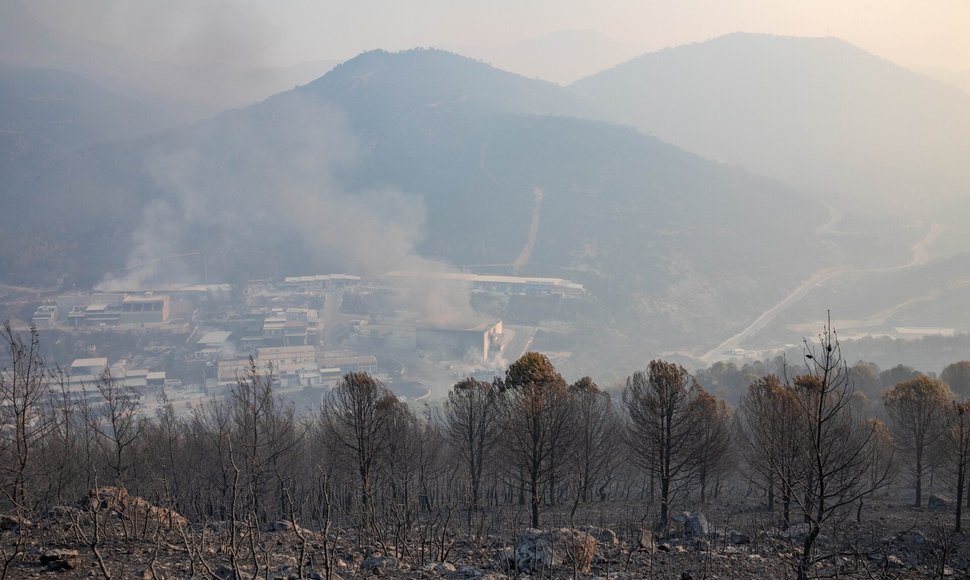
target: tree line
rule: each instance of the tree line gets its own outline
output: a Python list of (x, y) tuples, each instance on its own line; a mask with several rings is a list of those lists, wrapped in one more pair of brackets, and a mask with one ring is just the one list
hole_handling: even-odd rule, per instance
[(579, 506), (610, 500), (645, 500), (656, 508), (652, 518), (658, 531), (668, 527), (675, 509), (717, 498), (727, 485), (761, 494), (769, 511), (780, 507), (782, 528), (799, 522), (806, 530), (799, 572), (804, 575), (814, 563), (813, 545), (824, 524), (840, 518), (862, 518), (864, 503), (903, 475), (920, 506), (926, 477), (944, 478), (955, 493), (956, 530), (960, 530), (970, 456), (970, 402), (957, 402), (945, 382), (920, 375), (898, 382), (882, 396), (890, 425), (873, 416), (855, 388), (834, 330), (826, 326), (816, 341), (806, 341), (800, 367), (758, 377), (750, 382), (736, 409), (709, 392), (680, 365), (656, 359), (627, 378), (619, 392), (607, 392), (588, 377), (568, 384), (544, 355), (529, 351), (490, 382), (467, 377), (454, 384), (441, 406), (414, 411), (369, 373), (347, 373), (312, 413), (301, 414), (274, 394), (272, 371), (251, 365), (224, 399), (209, 400), (183, 417), (166, 401), (150, 417), (140, 411), (138, 399), (105, 372), (87, 397), (68, 391), (67, 378), (41, 356), (37, 332), (18, 334), (7, 324), (2, 333), (8, 361), (0, 377), (0, 500), (1, 511), (25, 518), (76, 501), (91, 490), (110, 484), (173, 509), (196, 523), (219, 521), (253, 529), (280, 520), (321, 529), (349, 525), (363, 542), (385, 544), (400, 551), (412, 533), (447, 533), (450, 526), (485, 527), (490, 512), (504, 508), (525, 509), (530, 527), (541, 527), (544, 511), (553, 508), (573, 522)]

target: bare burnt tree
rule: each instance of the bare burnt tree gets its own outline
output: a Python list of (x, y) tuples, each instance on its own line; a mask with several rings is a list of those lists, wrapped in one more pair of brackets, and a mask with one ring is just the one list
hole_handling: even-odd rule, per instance
[(803, 430), (800, 437), (802, 471), (794, 483), (796, 501), (804, 514), (808, 529), (796, 569), (799, 579), (808, 578), (818, 560), (814, 548), (823, 525), (842, 515), (846, 507), (873, 493), (888, 482), (888, 471), (873, 479), (870, 475), (874, 459), (867, 451), (875, 434), (875, 427), (854, 413), (851, 405), (853, 392), (836, 333), (829, 323), (823, 329), (816, 344), (805, 340), (803, 357), (807, 371), (794, 379), (795, 402), (801, 419), (798, 423)]
[[(866, 476), (865, 484), (874, 488), (890, 485), (898, 473), (898, 465), (896, 453), (896, 443), (891, 431), (880, 419), (871, 418), (866, 421), (872, 430), (872, 434), (866, 452), (869, 456), (870, 468)], [(856, 521), (861, 523), (863, 505), (868, 496), (860, 496), (856, 510)]]
[(33, 497), (37, 490), (36, 479), (42, 472), (37, 468), (43, 464), (38, 454), (40, 443), (54, 428), (52, 417), (44, 412), (43, 404), (49, 393), (51, 384), (55, 378), (40, 352), (39, 337), (35, 328), (31, 328), (27, 340), (13, 330), (7, 321), (0, 332), (9, 361), (0, 372), (0, 491), (3, 505), (13, 511), (18, 523), (18, 539), (11, 553), (0, 552), (3, 560), (0, 578), (6, 577), (11, 563), (21, 555), (25, 539), (26, 526), (22, 525), (32, 508)]
[(660, 485), (660, 508), (658, 526), (667, 527), (671, 504), (674, 498), (685, 489), (689, 481), (691, 464), (697, 451), (696, 438), (699, 426), (693, 411), (693, 403), (699, 391), (697, 384), (685, 369), (679, 365), (659, 360), (653, 360), (646, 371), (638, 371), (628, 378), (623, 393), (623, 402), (629, 416), (630, 423), (626, 440), (635, 462), (656, 477)]
[(481, 510), (482, 480), (485, 470), (494, 460), (499, 432), (499, 391), (496, 385), (471, 378), (466, 378), (455, 384), (450, 391), (441, 411), (442, 424), (451, 446), (465, 468), (468, 481), (469, 497), (468, 505), (470, 510)]
[(615, 443), (619, 438), (619, 422), (609, 393), (602, 391), (590, 377), (584, 377), (570, 387), (573, 405), (576, 431), (573, 455), (573, 469), (578, 480), (573, 511), (573, 516), (578, 502), (589, 502), (595, 486), (605, 478), (617, 460), (619, 452)]
[(502, 403), (501, 426), (503, 434), (502, 443), (507, 455), (510, 467), (523, 473), (525, 477), (520, 483), (529, 494), (532, 527), (539, 528), (544, 487), (555, 488), (556, 469), (559, 465), (556, 460), (556, 450), (567, 442), (571, 410), (567, 385), (545, 356), (534, 352), (528, 352), (510, 365), (506, 373)]
[(172, 405), (163, 394), (160, 407), (156, 410), (154, 420), (146, 421), (143, 428), (143, 444), (139, 453), (155, 459), (145, 467), (145, 477), (149, 480), (164, 485), (164, 489), (154, 491), (170, 499), (182, 498), (189, 486), (185, 460), (188, 441), (186, 423), (179, 420)]
[(373, 478), (378, 455), (388, 443), (382, 436), (386, 433), (385, 428), (390, 416), (383, 411), (387, 400), (396, 398), (381, 382), (364, 372), (353, 372), (345, 375), (338, 385), (333, 389), (325, 401), (324, 408), (325, 419), (329, 433), (339, 445), (352, 455), (358, 478), (360, 510), (365, 523), (372, 517)]
[(126, 477), (135, 460), (132, 453), (141, 434), (143, 424), (139, 417), (139, 399), (134, 390), (118, 382), (111, 374), (109, 369), (105, 368), (96, 383), (96, 388), (101, 398), (97, 407), (88, 415), (89, 427), (96, 435), (96, 441), (115, 485), (121, 487), (125, 485)]
[(948, 386), (941, 381), (921, 375), (897, 384), (882, 396), (886, 409), (892, 420), (892, 426), (900, 449), (906, 457), (915, 489), (915, 506), (922, 506), (923, 486), (923, 479), (932, 466), (935, 458), (933, 454), (944, 434), (944, 413), (952, 398), (952, 394)]
[(247, 483), (247, 506), (251, 514), (261, 523), (290, 512), (286, 487), (287, 479), (284, 475), (296, 462), (295, 454), (298, 450), (303, 436), (302, 426), (296, 420), (294, 408), (281, 402), (273, 393), (274, 374), (272, 366), (260, 371), (254, 361), (250, 359), (249, 367), (230, 389), (229, 406), (231, 422), (232, 451)]
[(692, 468), (700, 495), (701, 504), (708, 500), (708, 488), (713, 482), (715, 494), (722, 477), (730, 471), (734, 462), (731, 433), (732, 413), (727, 403), (701, 389), (693, 403), (693, 413), (698, 423), (698, 427), (695, 442), (697, 449), (692, 458)]
[(79, 411), (68, 388), (67, 380), (63, 373), (56, 371), (57, 379), (51, 390), (46, 406), (46, 411), (52, 428), (49, 434), (41, 438), (39, 452), (44, 458), (47, 466), (43, 489), (38, 491), (44, 494), (43, 505), (47, 506), (62, 505), (74, 500), (84, 491), (84, 468), (82, 458), (84, 434), (87, 429), (82, 415)]
[(776, 491), (780, 495), (783, 515), (783, 526), (788, 527), (791, 522), (791, 507), (795, 482), (802, 472), (799, 450), (801, 433), (804, 429), (799, 423), (804, 417), (797, 404), (794, 390), (791, 386), (783, 384), (776, 375), (769, 375), (751, 383), (741, 403), (740, 428), (743, 451), (748, 464), (763, 478), (768, 500), (766, 508), (773, 511)]
[(962, 529), (962, 513), (965, 489), (967, 484), (967, 472), (970, 467), (970, 401), (965, 401), (961, 403), (953, 402), (948, 406), (946, 411), (943, 442), (948, 465), (952, 471), (956, 494), (955, 509), (955, 532), (960, 533)]
[(381, 468), (382, 480), (390, 502), (398, 504), (409, 504), (415, 497), (411, 486), (416, 477), (420, 447), (418, 420), (407, 406), (394, 396), (385, 398), (379, 402), (379, 412), (385, 419), (383, 423), (383, 430), (378, 437), (385, 442), (378, 454), (377, 463)]
[(198, 486), (187, 499), (189, 505), (197, 516), (205, 519), (212, 518), (225, 521), (229, 517), (228, 510), (231, 503), (231, 494), (234, 475), (230, 459), (231, 437), (233, 426), (233, 419), (230, 406), (224, 401), (220, 400), (206, 403), (194, 411), (187, 427), (189, 442), (183, 450), (191, 461), (190, 465), (197, 466), (191, 476)]

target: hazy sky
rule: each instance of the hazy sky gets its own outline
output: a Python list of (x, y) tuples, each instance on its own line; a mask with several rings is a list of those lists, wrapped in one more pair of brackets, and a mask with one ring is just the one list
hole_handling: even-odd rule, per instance
[(323, 0), (23, 0), (31, 12), (43, 22), (83, 37), (125, 46), (132, 51), (160, 60), (179, 63), (224, 62), (239, 64), (278, 65), (325, 59), (345, 59), (371, 48), (400, 49), (416, 46), (456, 47), (469, 46), (500, 46), (562, 30), (593, 29), (645, 51), (710, 38), (734, 31), (759, 32), (801, 36), (836, 36), (902, 65), (914, 68), (970, 70), (970, 0), (513, 0), (350, 0), (338, 2)]

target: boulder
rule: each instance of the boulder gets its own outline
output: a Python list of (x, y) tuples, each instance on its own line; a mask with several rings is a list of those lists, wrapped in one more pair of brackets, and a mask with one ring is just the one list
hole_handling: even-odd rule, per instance
[(81, 512), (76, 507), (68, 506), (53, 506), (48, 511), (48, 515), (53, 518), (59, 520), (67, 520)]
[(751, 543), (751, 537), (748, 535), (736, 530), (731, 530), (727, 533), (729, 542), (736, 545), (749, 544)]
[(638, 544), (639, 549), (652, 554), (656, 549), (656, 539), (652, 530), (645, 529), (641, 528), (638, 533), (637, 546)]
[(431, 569), (436, 572), (440, 574), (448, 574), (455, 573), (457, 570), (455, 565), (451, 563), (447, 562), (440, 562), (442, 563), (432, 564)]
[(782, 532), (781, 531), (781, 538), (794, 541), (803, 541), (808, 536), (811, 531), (808, 523), (800, 523), (791, 526)]
[(80, 564), (80, 556), (78, 550), (66, 549), (55, 549), (44, 552), (40, 557), (40, 563), (52, 571), (56, 571), (75, 570)]
[(237, 576), (231, 567), (223, 564), (220, 564), (213, 573), (216, 580), (252, 580), (252, 575), (246, 572), (241, 571)]
[(147, 518), (172, 529), (188, 526), (188, 520), (173, 510), (152, 504), (143, 498), (129, 495), (128, 491), (122, 487), (107, 486), (90, 490), (85, 498), (79, 500), (79, 506), (86, 511), (106, 511), (111, 512), (123, 518), (134, 516), (138, 518)]
[(934, 494), (929, 496), (928, 503), (928, 508), (933, 511), (950, 511), (952, 508), (952, 500)]
[(28, 528), (32, 526), (32, 522), (22, 517), (16, 515), (0, 514), (0, 531), (18, 531), (21, 527)]
[(361, 568), (366, 571), (371, 573), (380, 574), (397, 569), (398, 567), (398, 563), (397, 559), (391, 556), (381, 556), (376, 555), (366, 558), (362, 563)]
[(909, 549), (923, 549), (928, 547), (928, 542), (925, 536), (918, 530), (909, 530), (898, 535), (895, 539), (895, 543)]
[(581, 526), (579, 530), (588, 534), (595, 538), (598, 544), (609, 545), (619, 545), (620, 541), (616, 533), (610, 529), (593, 526)]
[(465, 580), (463, 579), (481, 578), (486, 574), (482, 569), (468, 565), (461, 565), (451, 576), (451, 578), (460, 579)]
[(504, 571), (513, 571), (515, 566), (515, 549), (507, 547), (499, 550), (495, 553), (495, 561), (499, 568)]
[(692, 538), (702, 538), (708, 535), (709, 531), (709, 525), (707, 520), (703, 513), (700, 512), (696, 512), (691, 514), (684, 523), (684, 532), (687, 537)]
[(687, 520), (691, 517), (691, 513), (687, 511), (684, 511), (677, 514), (670, 516), (670, 519), (674, 522), (682, 524), (685, 524)]
[(584, 573), (589, 571), (596, 548), (596, 540), (589, 534), (579, 530), (564, 528), (547, 530), (529, 529), (520, 537), (515, 549), (515, 566), (518, 571), (526, 573), (562, 566), (567, 566)]
[(310, 531), (298, 525), (296, 527), (291, 521), (285, 520), (276, 520), (278, 521), (270, 522), (263, 527), (263, 531), (268, 532), (298, 532), (306, 534)]

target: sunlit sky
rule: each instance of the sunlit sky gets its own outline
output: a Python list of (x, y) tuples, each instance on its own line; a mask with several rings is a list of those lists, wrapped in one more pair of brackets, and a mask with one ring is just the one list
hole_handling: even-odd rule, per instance
[(707, 39), (735, 31), (758, 32), (800, 36), (836, 36), (901, 65), (918, 69), (970, 70), (970, 0), (522, 0), (349, 0), (341, 2), (310, 0), (24, 0), (28, 8), (41, 22), (83, 37), (124, 46), (129, 50), (162, 61), (190, 64), (209, 63), (284, 65), (326, 59), (345, 59), (370, 48), (401, 49), (417, 46), (456, 47), (497, 47), (564, 30), (596, 30), (642, 52)]

